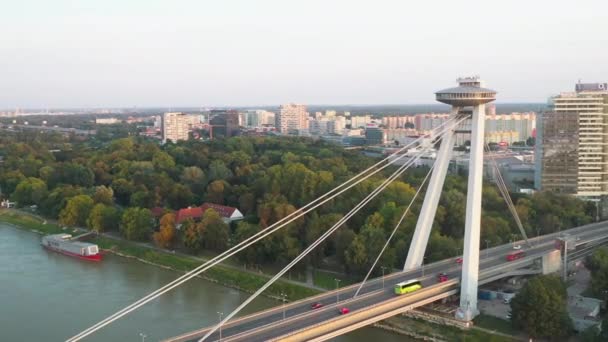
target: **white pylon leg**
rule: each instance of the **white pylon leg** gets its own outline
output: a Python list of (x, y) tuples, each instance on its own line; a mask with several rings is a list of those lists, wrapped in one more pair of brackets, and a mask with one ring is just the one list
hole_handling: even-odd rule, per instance
[(473, 114), (471, 119), (472, 123), (469, 167), (468, 178), (467, 200), (465, 226), (464, 247), (461, 282), (460, 306), (456, 314), (458, 318), (467, 321), (472, 320), (479, 312), (477, 308), (478, 277), (479, 267), (480, 226), (481, 210), (482, 185), (483, 169), (483, 157), (485, 114), (485, 105), (481, 104), (474, 107)]
[[(422, 263), (429, 238), (438, 203), (451, 157), (454, 144), (454, 131), (455, 127), (448, 129), (444, 135), (437, 155), (429, 184), (427, 188), (422, 208), (420, 213), (418, 219), (414, 234), (411, 241), (404, 267), (404, 271), (415, 269), (420, 267)], [(458, 114), (459, 108), (453, 107), (452, 112), (449, 119), (455, 119)]]

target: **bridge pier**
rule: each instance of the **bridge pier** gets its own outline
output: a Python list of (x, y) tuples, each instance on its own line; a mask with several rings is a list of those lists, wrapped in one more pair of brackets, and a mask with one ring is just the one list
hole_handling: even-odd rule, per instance
[(457, 318), (467, 321), (471, 320), (480, 313), (477, 308), (477, 298), (479, 263), (480, 241), (480, 227), (483, 166), (484, 142), (485, 104), (479, 104), (474, 107), (472, 118), (471, 144), (469, 165), (465, 227), (464, 247), (462, 268), (460, 306), (456, 314)]

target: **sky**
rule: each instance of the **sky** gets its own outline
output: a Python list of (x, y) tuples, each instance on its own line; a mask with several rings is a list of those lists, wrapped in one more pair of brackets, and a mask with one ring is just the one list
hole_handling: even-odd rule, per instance
[(0, 12), (0, 108), (132, 107), (229, 106), (276, 105), (289, 102), (312, 104), (410, 104), (434, 103), (434, 91), (453, 86), (458, 76), (481, 75), (488, 87), (498, 91), (497, 102), (545, 102), (549, 95), (573, 90), (575, 82), (608, 82), (608, 0), (511, 0), (507, 1), (445, 0), (424, 1), (262, 0), (164, 0), (24, 0), (14, 1), (4, 0)]

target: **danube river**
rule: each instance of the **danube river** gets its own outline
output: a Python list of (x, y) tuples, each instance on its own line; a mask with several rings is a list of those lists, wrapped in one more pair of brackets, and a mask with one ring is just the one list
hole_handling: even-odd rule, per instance
[[(0, 223), (0, 341), (62, 341), (176, 278), (178, 273), (107, 253), (102, 263), (87, 262), (45, 250), (40, 245), (40, 236), (31, 232), (19, 230)], [(190, 281), (90, 336), (84, 341), (141, 341), (140, 333), (147, 335), (146, 341), (155, 341), (218, 322), (218, 312), (228, 313), (247, 298), (248, 294), (199, 279)], [(406, 341), (410, 339), (378, 329), (365, 328), (334, 340), (343, 342), (384, 341)], [(278, 303), (267, 298), (259, 298), (243, 311), (248, 313), (273, 306)]]

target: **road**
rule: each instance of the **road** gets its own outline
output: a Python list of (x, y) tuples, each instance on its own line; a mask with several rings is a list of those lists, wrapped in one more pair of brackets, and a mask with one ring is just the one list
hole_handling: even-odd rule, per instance
[[(444, 271), (451, 280), (445, 283), (446, 290), (456, 288), (462, 267), (455, 262), (456, 258), (452, 258), (428, 265), (420, 269), (407, 272), (399, 272), (368, 281), (362, 288), (357, 298), (352, 298), (359, 284), (342, 288), (338, 291), (333, 291), (239, 318), (229, 322), (222, 327), (222, 341), (265, 341), (274, 338), (339, 317), (339, 308), (348, 307), (352, 313), (384, 302), (391, 301), (421, 293), (428, 287), (437, 284), (437, 274)], [(508, 244), (480, 251), (480, 273), (487, 272), (507, 264), (506, 254), (512, 251), (513, 244)], [(541, 236), (530, 240), (531, 246), (526, 247), (523, 241), (515, 242), (522, 245), (526, 253), (525, 261), (531, 261), (554, 249), (554, 241), (558, 233)], [(601, 222), (564, 231), (581, 238), (576, 245), (582, 245), (599, 237), (608, 236), (608, 223)], [(415, 278), (420, 279), (425, 288), (409, 295), (397, 296), (393, 293), (393, 285), (399, 282)], [(175, 342), (188, 341), (195, 341), (207, 332), (208, 327), (167, 340)], [(206, 341), (213, 341), (219, 340), (219, 331), (215, 331)], [(322, 303), (323, 307), (313, 310), (310, 306), (315, 303)], [(480, 283), (484, 279), (480, 276)]]

